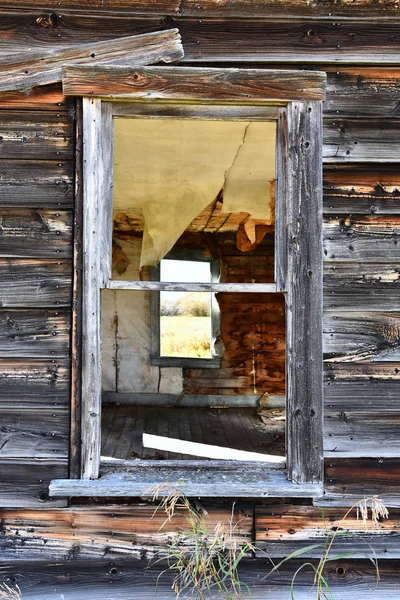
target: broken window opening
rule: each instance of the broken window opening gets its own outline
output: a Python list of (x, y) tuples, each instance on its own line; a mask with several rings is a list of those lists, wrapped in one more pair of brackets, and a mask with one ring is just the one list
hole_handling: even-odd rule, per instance
[[(104, 387), (102, 460), (242, 460), (261, 461), (281, 467), (285, 464), (285, 308), (283, 295), (229, 291), (223, 286), (219, 292), (201, 291), (203, 285), (274, 284), (274, 215), (276, 122), (199, 121), (159, 120), (156, 137), (154, 121), (115, 119), (115, 154), (113, 278), (123, 281), (141, 280), (159, 284), (160, 289), (148, 292), (118, 290), (102, 292), (104, 297), (113, 295), (114, 309), (103, 310), (103, 320), (111, 324), (103, 338)], [(195, 326), (204, 321), (204, 348), (195, 338)], [(184, 287), (181, 291), (167, 289), (176, 285)], [(123, 335), (111, 326), (116, 322)], [(169, 335), (169, 348), (163, 341)]]

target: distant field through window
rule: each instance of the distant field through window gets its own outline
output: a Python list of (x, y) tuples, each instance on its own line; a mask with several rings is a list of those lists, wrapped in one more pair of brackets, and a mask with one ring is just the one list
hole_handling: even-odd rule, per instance
[[(160, 355), (187, 358), (212, 358), (211, 337), (212, 330), (211, 313), (211, 292), (167, 292), (161, 291), (160, 296)], [(210, 262), (205, 262), (165, 259), (160, 262), (161, 269), (160, 280), (164, 282), (211, 282)]]

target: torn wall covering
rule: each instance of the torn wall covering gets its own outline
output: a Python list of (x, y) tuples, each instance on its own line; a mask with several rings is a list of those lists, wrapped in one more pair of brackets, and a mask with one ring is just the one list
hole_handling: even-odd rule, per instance
[(115, 118), (114, 122), (115, 156), (114, 214), (121, 211), (137, 214), (144, 221), (144, 228), (140, 266), (155, 266), (165, 256), (194, 218), (214, 200), (224, 187), (224, 213), (247, 211), (252, 218), (272, 222), (271, 197), (271, 180), (275, 179), (275, 122), (258, 122), (210, 121)]

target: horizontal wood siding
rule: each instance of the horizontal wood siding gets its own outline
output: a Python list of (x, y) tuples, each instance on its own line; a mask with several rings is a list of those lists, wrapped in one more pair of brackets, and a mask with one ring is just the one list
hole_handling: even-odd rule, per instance
[[(345, 166), (336, 165), (325, 169), (324, 186), (324, 236), (325, 258), (324, 281), (325, 420), (326, 492), (325, 502), (340, 501), (349, 494), (348, 502), (359, 496), (377, 493), (393, 499), (400, 491), (387, 484), (381, 474), (398, 467), (395, 457), (400, 456), (400, 410), (398, 402), (400, 363), (400, 291), (399, 282), (400, 186), (398, 165), (354, 164), (351, 152)], [(377, 119), (375, 128), (369, 129), (370, 121), (361, 119), (356, 124), (364, 140), (370, 139), (370, 150), (379, 154), (382, 142), (371, 137), (385, 122)], [(349, 474), (353, 468), (354, 486)], [(382, 128), (382, 141), (386, 138)], [(342, 135), (346, 138), (346, 127)]]
[(5, 94), (0, 99), (0, 368), (0, 403), (2, 415), (0, 437), (0, 506), (28, 506), (55, 505), (48, 497), (48, 483), (53, 477), (67, 476), (70, 421), (70, 329), (72, 294), (72, 212), (74, 196), (73, 187), (73, 104), (63, 102), (59, 89), (54, 87), (41, 93), (36, 90), (31, 94)]

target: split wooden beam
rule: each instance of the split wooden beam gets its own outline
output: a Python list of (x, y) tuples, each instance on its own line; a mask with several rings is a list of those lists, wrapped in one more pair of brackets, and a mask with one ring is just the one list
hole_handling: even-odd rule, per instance
[(294, 71), (251, 69), (243, 69), (172, 67), (166, 69), (154, 67), (137, 68), (108, 66), (90, 67), (71, 66), (63, 69), (63, 91), (66, 96), (95, 96), (105, 98), (124, 98), (134, 100), (151, 101), (158, 100), (198, 102), (240, 103), (246, 105), (261, 103), (270, 104), (279, 101), (286, 102), (300, 100), (311, 100), (318, 101), (325, 100), (326, 74), (318, 71)]
[(170, 29), (165, 31), (150, 33), (98, 42), (81, 44), (64, 48), (57, 48), (19, 53), (0, 60), (0, 92), (19, 90), (53, 83), (61, 81), (63, 67), (74, 64), (83, 64), (95, 66), (104, 65), (129, 65), (130, 68), (162, 62), (169, 63), (180, 60), (184, 55), (181, 39), (178, 29)]

